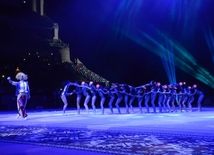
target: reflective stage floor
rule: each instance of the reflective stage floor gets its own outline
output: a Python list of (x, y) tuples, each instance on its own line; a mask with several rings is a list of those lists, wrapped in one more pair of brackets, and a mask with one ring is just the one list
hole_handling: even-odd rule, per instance
[[(95, 115), (91, 110), (88, 115), (83, 108), (79, 116), (75, 109), (68, 109), (65, 115), (62, 115), (62, 109), (40, 110), (28, 110), (28, 120), (21, 118), (16, 119), (16, 111), (1, 111), (0, 119), (1, 135), (6, 134), (6, 136), (0, 139), (0, 150), (3, 154), (12, 155), (18, 154), (22, 155), (47, 154), (76, 154), (74, 155), (83, 154), (103, 155), (106, 154), (144, 154), (143, 152), (139, 153), (141, 149), (148, 149), (148, 146), (140, 147), (145, 144), (139, 145), (141, 142), (138, 143), (138, 147), (134, 148), (133, 142), (130, 142), (129, 148), (126, 146), (128, 142), (123, 141), (129, 139), (135, 140), (132, 137), (142, 138), (143, 134), (147, 136), (144, 140), (152, 137), (152, 143), (159, 141), (158, 142), (158, 146), (163, 143), (160, 135), (169, 139), (169, 137), (178, 137), (182, 135), (184, 137), (199, 137), (208, 137), (209, 140), (205, 141), (209, 148), (208, 152), (199, 152), (201, 153), (210, 154), (214, 153), (214, 145), (212, 142), (214, 135), (214, 107), (209, 107), (203, 108), (201, 112), (197, 112), (195, 107), (193, 112), (160, 113), (146, 113), (140, 114), (136, 106), (134, 114), (125, 114), (125, 108), (121, 108), (122, 114), (117, 114), (114, 108), (115, 114), (110, 114), (110, 110), (106, 108), (103, 116), (98, 108)], [(47, 130), (51, 130), (53, 134), (62, 133), (61, 128), (65, 134), (71, 136), (71, 132), (75, 132), (78, 138), (82, 140), (75, 144), (75, 148), (73, 144), (67, 143), (70, 147), (66, 147), (61, 141), (59, 145), (55, 143), (51, 143), (50, 145), (44, 145), (44, 141), (40, 143), (38, 140), (44, 138), (44, 135), (47, 135)], [(118, 149), (122, 147), (125, 151), (118, 152), (118, 150), (114, 151), (115, 148), (109, 147), (110, 141), (113, 136), (121, 140), (116, 143), (125, 143), (124, 146), (118, 146)], [(41, 134), (40, 131), (35, 134), (33, 139), (26, 141), (26, 128), (29, 128), (29, 132), (35, 132), (35, 130), (45, 130), (46, 134), (42, 133), (43, 136), (39, 138), (35, 136)], [(166, 152), (166, 154), (192, 154), (197, 148), (191, 149), (184, 146), (182, 146), (182, 152), (177, 150), (172, 153)], [(98, 143), (101, 147), (101, 141), (97, 142), (97, 138), (102, 139), (102, 147), (108, 145), (103, 140), (105, 133), (108, 138), (108, 144), (109, 150), (114, 150), (112, 151), (105, 151), (105, 149), (98, 148)], [(93, 137), (93, 142), (96, 142), (92, 148), (92, 141), (87, 139), (87, 149), (84, 147), (77, 145), (86, 145), (86, 137), (84, 134), (95, 134), (95, 136), (87, 136), (89, 137)], [(11, 137), (11, 132), (17, 133), (16, 137)], [(25, 134), (21, 135), (25, 140), (20, 140), (20, 134), (25, 132)], [(196, 146), (197, 139), (193, 139)], [(168, 148), (172, 146), (172, 144), (167, 144)], [(176, 147), (173, 142), (173, 147), (171, 149)], [(163, 142), (167, 141), (163, 137)], [(191, 141), (188, 141), (188, 145), (190, 145)], [(131, 147), (135, 152), (132, 153)], [(96, 132), (102, 132), (100, 135)], [(90, 146), (88, 145), (88, 141), (90, 141)], [(56, 127), (57, 131), (53, 131)], [(8, 131), (4, 133), (4, 129)], [(102, 134), (102, 138), (98, 137)], [(181, 146), (178, 147), (181, 151)], [(23, 131), (20, 130), (24, 127)], [(37, 142), (34, 141), (37, 138)], [(48, 135), (50, 138), (50, 133)]]

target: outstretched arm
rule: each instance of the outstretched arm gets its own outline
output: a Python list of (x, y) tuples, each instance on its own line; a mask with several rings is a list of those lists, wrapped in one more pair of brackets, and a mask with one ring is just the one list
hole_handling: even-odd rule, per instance
[(188, 93), (188, 95), (192, 96), (196, 94), (197, 92), (197, 88), (196, 90), (195, 88), (193, 93)]
[(18, 82), (12, 81), (10, 76), (9, 78), (8, 76), (7, 80), (10, 81), (8, 82), (15, 86), (19, 83)]
[(97, 89), (95, 90), (100, 91), (104, 94), (107, 94), (108, 92), (109, 91), (105, 91), (102, 89)]
[(73, 83), (71, 84), (78, 87), (84, 87), (88, 89), (92, 89), (86, 85), (81, 85)]
[(73, 90), (72, 92), (65, 94), (68, 96), (74, 95), (73, 94)]
[(148, 91), (150, 92), (144, 92), (144, 95), (150, 94), (152, 91)]

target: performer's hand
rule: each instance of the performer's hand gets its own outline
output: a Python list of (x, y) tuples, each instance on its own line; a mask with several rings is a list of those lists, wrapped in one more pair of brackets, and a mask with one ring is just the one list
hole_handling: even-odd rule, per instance
[(7, 77), (7, 80), (11, 80), (11, 77)]

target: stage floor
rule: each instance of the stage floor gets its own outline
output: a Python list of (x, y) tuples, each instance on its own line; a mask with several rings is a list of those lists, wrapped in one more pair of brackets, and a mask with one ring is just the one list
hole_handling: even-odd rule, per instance
[[(210, 136), (214, 136), (214, 107), (208, 107), (202, 108), (202, 112), (197, 112), (197, 108), (194, 108), (193, 112), (187, 112), (165, 113), (146, 113), (140, 114), (136, 106), (134, 114), (125, 114), (125, 108), (121, 108), (122, 114), (117, 114), (114, 108), (115, 114), (110, 114), (108, 108), (105, 109), (105, 114), (101, 115), (100, 109), (97, 109), (96, 114), (91, 111), (87, 115), (84, 109), (81, 109), (81, 113), (82, 114), (78, 115), (76, 109), (68, 109), (65, 115), (62, 115), (62, 109), (40, 110), (28, 110), (28, 120), (21, 118), (16, 119), (16, 111), (2, 111), (0, 117), (0, 125), (25, 126), (55, 127), (60, 128), (74, 128), (99, 130), (114, 131), (150, 132), (161, 133), (184, 134)], [(38, 154), (39, 152), (57, 154), (61, 152), (71, 154), (71, 150), (67, 150), (58, 148), (48, 148), (36, 146), (28, 146), (20, 144), (16, 144), (0, 142), (0, 150), (5, 149), (9, 151), (6, 153), (11, 155), (15, 152), (7, 148), (12, 147), (22, 148), (25, 150), (25, 154)], [(72, 150), (75, 155), (76, 154), (105, 154), (103, 153), (87, 152), (83, 151)], [(18, 153), (22, 154), (22, 152), (16, 152)]]

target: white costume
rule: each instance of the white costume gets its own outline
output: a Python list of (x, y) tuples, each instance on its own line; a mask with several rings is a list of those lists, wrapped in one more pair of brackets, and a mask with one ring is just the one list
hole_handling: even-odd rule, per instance
[(15, 94), (17, 97), (17, 105), (18, 113), (17, 117), (21, 116), (26, 119), (27, 118), (27, 114), (25, 109), (27, 104), (27, 101), (30, 97), (30, 91), (28, 82), (26, 80), (28, 79), (27, 75), (21, 72), (20, 72), (16, 75), (16, 79), (20, 81), (17, 82), (15, 81), (12, 81), (10, 77), (7, 78), (10, 83), (15, 86), (16, 86), (16, 94)]

